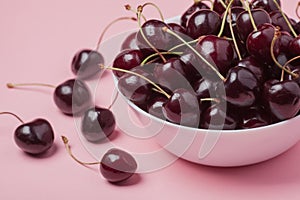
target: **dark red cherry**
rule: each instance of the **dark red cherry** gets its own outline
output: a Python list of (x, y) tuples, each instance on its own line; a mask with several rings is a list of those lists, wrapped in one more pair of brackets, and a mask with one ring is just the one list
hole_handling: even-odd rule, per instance
[(87, 85), (82, 81), (80, 80), (71, 79), (62, 83), (55, 88), (54, 94), (53, 98), (55, 103), (60, 110), (64, 113), (68, 115), (72, 115), (79, 114), (87, 110), (91, 105), (92, 101), (90, 92)]
[[(204, 36), (199, 39), (199, 41), (195, 47), (199, 53), (205, 57), (208, 62), (217, 67), (220, 73), (225, 77), (227, 73), (230, 68), (234, 63), (236, 60), (236, 53), (231, 42), (229, 40), (212, 35), (207, 35), (209, 36)], [(206, 68), (210, 69), (208, 67), (208, 66)]]
[(263, 108), (259, 106), (253, 106), (243, 111), (242, 116), (241, 115), (242, 120), (240, 121), (239, 128), (245, 129), (254, 128), (265, 126), (266, 126), (272, 123), (271, 118), (268, 112)]
[[(154, 46), (157, 50), (164, 51), (168, 50), (168, 48), (172, 46), (171, 41), (171, 35), (163, 30), (164, 26), (165, 27), (169, 28), (167, 24), (161, 21), (152, 19), (147, 21), (142, 25), (142, 30), (144, 34), (146, 39), (150, 42), (150, 44)], [(139, 31), (137, 34), (136, 38), (137, 44), (140, 49), (145, 51), (146, 50), (151, 52), (155, 51), (149, 46), (147, 42), (143, 37), (141, 32)]]
[(186, 31), (188, 35), (189, 36), (194, 39), (196, 39), (199, 37), (203, 35), (214, 35), (218, 33), (220, 29), (221, 23), (221, 18), (219, 14), (215, 12), (208, 9), (203, 9), (193, 13), (193, 14), (189, 19), (187, 23)]
[(216, 88), (218, 84), (219, 83), (205, 78), (202, 78), (195, 82), (194, 86), (194, 90), (198, 99), (201, 100), (199, 99), (209, 98), (213, 98), (217, 97)]
[(190, 49), (186, 49), (186, 51), (180, 56), (180, 60), (185, 64), (185, 67), (183, 69), (186, 76), (190, 81), (191, 82), (193, 82), (201, 78), (203, 76), (200, 74), (204, 74), (203, 70), (202, 70), (201, 66), (203, 63), (194, 52), (193, 53)]
[[(243, 11), (243, 12), (239, 14), (236, 20), (236, 25), (238, 33), (239, 38), (243, 41), (246, 42), (248, 36), (254, 29), (252, 25), (248, 11)], [(258, 26), (265, 23), (271, 23), (271, 19), (269, 15), (265, 10), (259, 9), (252, 9), (251, 12), (256, 26)]]
[(299, 36), (295, 38), (290, 42), (289, 47), (289, 48), (291, 55), (295, 56), (299, 56), (300, 54), (300, 36)]
[(199, 106), (198, 100), (194, 93), (188, 90), (184, 89), (176, 89), (168, 101), (163, 104), (163, 106), (162, 110), (165, 117), (167, 119), (170, 121), (184, 126), (195, 127), (195, 128), (199, 126), (200, 114), (201, 112)]
[[(120, 78), (118, 82), (118, 87), (121, 93), (131, 101), (136, 104), (139, 105), (145, 105), (146, 103), (150, 98), (153, 91), (152, 90), (152, 86), (149, 82), (142, 78), (136, 75), (127, 73), (128, 74), (125, 74), (121, 77)], [(148, 78), (152, 80), (154, 79), (150, 74), (141, 69), (137, 68), (133, 68), (131, 71), (138, 74)], [(146, 66), (145, 66), (143, 67), (148, 67)]]
[[(177, 34), (186, 41), (187, 41), (187, 42), (192, 40), (193, 39), (189, 37), (186, 32), (186, 29), (182, 26), (176, 23), (169, 23), (167, 24), (171, 30)], [(173, 47), (182, 43), (177, 37), (173, 36), (172, 38), (171, 36), (171, 46)], [(182, 47), (176, 49), (176, 51), (184, 51), (185, 48), (186, 50), (186, 46), (182, 46)]]
[[(231, 10), (231, 18), (232, 22), (231, 22), (234, 33), (235, 33), (236, 39), (238, 39), (238, 34), (236, 26), (236, 21), (239, 14), (245, 11), (246, 10), (242, 7), (232, 7)], [(223, 35), (230, 37), (232, 37), (230, 30), (229, 23), (229, 19), (230, 21), (229, 15), (227, 15), (225, 27), (223, 33)], [(224, 15), (224, 13), (222, 16), (223, 19)]]
[(263, 95), (263, 99), (266, 106), (273, 115), (279, 120), (285, 120), (293, 117), (299, 112), (300, 108), (300, 89), (299, 84), (292, 80), (277, 81), (271, 80), (264, 84)]
[(202, 9), (209, 9), (209, 7), (205, 4), (200, 1), (195, 1), (195, 3), (187, 9), (181, 17), (181, 22), (180, 22), (183, 27), (186, 27), (186, 24), (191, 15), (195, 12)]
[(291, 30), (288, 25), (284, 18), (279, 10), (275, 10), (270, 13), (270, 18), (271, 16), (272, 23), (275, 27), (279, 27), (280, 29), (280, 31), (285, 31), (291, 33)]
[(43, 119), (37, 119), (30, 122), (22, 124), (15, 130), (14, 137), (15, 142), (19, 148), (23, 150), (25, 152), (31, 154), (40, 154), (46, 152), (53, 145), (54, 139), (54, 133), (52, 128), (50, 124), (47, 120)]
[[(140, 65), (143, 60), (144, 56), (142, 52), (140, 50), (134, 49), (127, 49), (122, 51), (116, 56), (116, 57), (113, 62), (113, 67), (127, 70), (130, 70), (135, 67), (139, 65)], [(117, 71), (113, 71), (113, 72), (117, 77), (121, 77), (123, 74), (124, 76), (124, 72)]]
[[(252, 8), (260, 8), (266, 10), (268, 12), (275, 11), (273, 10), (278, 10), (277, 6), (276, 5), (273, 1), (274, 0), (253, 0), (251, 4), (252, 6)], [(280, 0), (276, 0), (276, 1), (279, 5), (280, 6), (281, 4)]]
[(136, 42), (136, 38), (137, 32), (134, 32), (130, 34), (126, 37), (121, 46), (121, 51), (127, 49), (139, 49)]
[(180, 59), (176, 58), (171, 58), (164, 64), (157, 64), (155, 68), (153, 73), (155, 78), (156, 79), (158, 84), (167, 88), (172, 91), (176, 89), (181, 88), (191, 89), (191, 88), (190, 84), (186, 76), (184, 71), (185, 65)]
[(166, 103), (168, 99), (164, 96), (157, 96), (152, 99), (148, 105), (147, 109), (149, 114), (153, 115), (154, 116), (164, 120), (166, 119), (163, 114), (162, 108), (164, 103)]
[(100, 169), (100, 171), (104, 178), (108, 180), (109, 182), (114, 183), (120, 182), (125, 180), (131, 177), (136, 172), (137, 168), (137, 163), (133, 156), (126, 152), (122, 150), (115, 148), (113, 148), (106, 152), (101, 160)]
[(98, 107), (94, 107), (89, 109), (85, 112), (85, 113), (82, 118), (81, 125), (81, 130), (83, 135), (88, 141), (93, 142), (97, 142), (107, 138), (112, 134), (115, 129), (116, 124), (114, 115), (113, 114), (109, 109), (105, 108)]
[(71, 66), (72, 72), (79, 78), (84, 79), (89, 78), (96, 75), (101, 70), (99, 66), (99, 65), (104, 63), (104, 59), (102, 55), (98, 52), (93, 50), (88, 49), (85, 49), (78, 51), (73, 58)]
[(266, 79), (265, 74), (265, 70), (266, 66), (257, 61), (253, 56), (249, 56), (245, 58), (239, 61), (238, 60), (237, 66), (242, 67), (244, 67), (248, 69), (255, 75), (259, 82), (259, 83), (263, 83), (265, 80)]
[(237, 126), (237, 122), (231, 115), (230, 117), (230, 112), (228, 112), (226, 106), (224, 106), (224, 103), (220, 103), (222, 104), (214, 104), (204, 111), (202, 115), (200, 128), (216, 130), (232, 130), (236, 128)]
[[(217, 13), (221, 15), (225, 12), (226, 8), (224, 7), (220, 1), (221, 0), (214, 0), (213, 3), (213, 10), (217, 12)], [(234, 6), (242, 6), (241, 2), (239, 1), (241, 0), (234, 0), (231, 6), (233, 7)], [(227, 4), (228, 6), (227, 1), (222, 1), (225, 3), (226, 2), (226, 6)]]
[[(256, 59), (261, 61), (272, 65), (274, 63), (272, 58), (271, 55), (271, 45), (275, 32), (275, 28), (273, 25), (269, 24), (263, 24), (259, 26), (258, 25), (258, 30), (253, 32), (249, 34), (249, 36), (247, 40), (247, 47), (249, 54), (255, 57)], [(277, 41), (274, 46), (273, 51), (276, 58), (279, 54), (280, 50), (280, 46), (278, 42), (279, 41)]]
[(257, 95), (260, 88), (259, 89), (259, 84), (257, 79), (255, 75), (248, 69), (244, 67), (234, 67), (229, 70), (228, 74), (224, 83), (225, 90), (225, 94), (221, 94), (225, 100), (231, 104), (236, 106), (239, 107), (248, 107), (254, 104)]

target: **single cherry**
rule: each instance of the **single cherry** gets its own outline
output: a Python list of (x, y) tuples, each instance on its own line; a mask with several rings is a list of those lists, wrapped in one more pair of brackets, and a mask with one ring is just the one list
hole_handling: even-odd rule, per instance
[(44, 153), (49, 149), (51, 148), (54, 142), (54, 132), (52, 127), (48, 121), (44, 119), (39, 118), (34, 120), (27, 123), (23, 122), (18, 116), (10, 112), (0, 112), (0, 115), (4, 114), (8, 114), (13, 116), (17, 118), (22, 124), (23, 125), (18, 126), (15, 131), (14, 134), (14, 140), (17, 146), (22, 150), (27, 153), (35, 155)]
[(157, 96), (150, 100), (149, 105), (148, 103), (147, 109), (148, 113), (154, 116), (164, 120), (166, 119), (164, 115), (162, 110), (163, 104), (167, 102), (168, 99), (164, 96), (160, 95), (161, 96)]
[(121, 46), (121, 51), (128, 49), (139, 49), (139, 47), (137, 45), (136, 40), (136, 36), (137, 32), (134, 32), (130, 34), (126, 37)]
[(134, 157), (127, 152), (123, 150), (115, 148), (113, 148), (107, 151), (103, 156), (100, 162), (83, 162), (78, 159), (73, 155), (70, 147), (69, 144), (68, 138), (64, 136), (62, 136), (62, 140), (68, 153), (74, 160), (80, 164), (85, 166), (90, 165), (100, 165), (100, 172), (105, 179), (110, 182), (115, 184), (126, 180), (136, 173), (137, 168), (138, 166), (136, 161)]
[(238, 128), (244, 129), (255, 128), (269, 125), (270, 123), (271, 125), (271, 118), (268, 112), (263, 107), (259, 106), (254, 106), (242, 111), (244, 112), (242, 114), (242, 118), (238, 126)]
[(91, 106), (92, 102), (91, 94), (87, 85), (82, 81), (80, 80), (70, 79), (58, 85), (57, 87), (53, 85), (36, 83), (26, 83), (16, 84), (8, 83), (7, 86), (9, 88), (13, 88), (27, 86), (40, 86), (54, 88), (53, 98), (56, 105), (61, 111), (62, 112), (67, 115), (76, 115), (80, 114), (85, 111)]
[(116, 124), (114, 115), (110, 110), (110, 109), (98, 107), (97, 106), (87, 110), (84, 114), (82, 118), (81, 125), (81, 131), (83, 135), (88, 141), (93, 142), (97, 142), (107, 138), (112, 134), (115, 129)]
[(192, 14), (187, 23), (186, 31), (188, 35), (189, 36), (194, 39), (196, 39), (201, 36), (204, 35), (214, 35), (218, 33), (220, 29), (221, 23), (221, 18), (219, 14), (215, 12), (208, 9), (202, 9)]
[(252, 56), (249, 56), (245, 58), (239, 61), (238, 60), (237, 66), (242, 67), (244, 67), (248, 69), (255, 75), (259, 82), (259, 83), (263, 83), (265, 81), (266, 77), (265, 70), (266, 66), (258, 61)]
[(187, 22), (191, 15), (197, 11), (204, 9), (209, 9), (209, 8), (206, 4), (201, 2), (201, 1), (196, 0), (193, 5), (188, 8), (182, 15), (180, 19), (181, 23), (180, 21), (181, 26), (186, 27)]
[[(221, 3), (223, 2), (220, 2), (224, 0), (214, 0), (213, 3), (213, 10), (219, 14), (220, 15), (222, 15), (226, 9), (226, 8), (228, 5), (228, 3), (227, 2), (230, 2), (228, 1), (226, 1), (226, 4), (225, 2)], [(232, 6), (242, 6), (242, 4), (240, 0), (234, 0), (232, 4)]]
[[(275, 3), (274, 4), (274, 0), (253, 0), (251, 4), (252, 6), (252, 8), (260, 8), (266, 10), (268, 12), (269, 12), (273, 11), (278, 10), (278, 9)], [(280, 0), (276, 0), (276, 1), (280, 7), (281, 3)]]

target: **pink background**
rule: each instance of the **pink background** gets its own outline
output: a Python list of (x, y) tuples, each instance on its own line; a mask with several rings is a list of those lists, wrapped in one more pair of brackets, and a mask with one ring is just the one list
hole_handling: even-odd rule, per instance
[[(14, 129), (19, 125), (17, 121), (8, 116), (0, 116), (1, 131), (0, 138), (0, 199), (8, 200), (13, 199), (127, 199), (228, 199), (232, 200), (249, 199), (300, 199), (299, 189), (300, 185), (300, 145), (298, 144), (286, 153), (272, 160), (256, 165), (237, 168), (216, 168), (197, 165), (181, 160), (164, 169), (151, 173), (137, 176), (125, 185), (116, 186), (108, 183), (102, 178), (98, 171), (98, 167), (86, 168), (77, 164), (68, 157), (60, 140), (59, 136), (63, 134), (69, 137), (75, 154), (83, 160), (93, 160), (83, 146), (77, 134), (73, 119), (60, 113), (53, 103), (51, 89), (46, 88), (14, 90), (8, 90), (5, 85), (8, 82), (37, 82), (58, 84), (73, 76), (70, 70), (70, 64), (72, 57), (76, 51), (82, 48), (93, 48), (104, 26), (114, 19), (121, 16), (133, 16), (125, 11), (123, 5), (129, 3), (134, 7), (145, 2), (132, 0), (124, 1), (111, 1), (87, 0), (83, 1), (59, 0), (44, 1), (38, 0), (29, 0), (25, 1), (17, 0), (0, 0), (0, 56), (1, 60), (0, 85), (0, 111), (11, 111), (19, 115), (27, 122), (39, 117), (47, 118), (53, 126), (56, 133), (55, 147), (45, 156), (37, 158), (31, 157), (25, 154), (16, 147), (13, 140)], [(193, 1), (164, 1), (152, 0), (159, 5), (167, 18), (181, 14)], [(121, 22), (108, 31), (106, 39), (119, 32), (136, 27), (136, 23), (128, 22)], [(110, 88), (102, 87), (96, 100), (98, 105), (108, 106), (110, 98), (106, 98), (111, 93)], [(294, 11), (297, 1), (291, 0), (283, 5), (283, 9), (295, 17)], [(121, 135), (113, 141), (127, 149), (131, 146), (125, 136)], [(144, 15), (152, 17), (159, 16), (152, 8), (148, 8)]]

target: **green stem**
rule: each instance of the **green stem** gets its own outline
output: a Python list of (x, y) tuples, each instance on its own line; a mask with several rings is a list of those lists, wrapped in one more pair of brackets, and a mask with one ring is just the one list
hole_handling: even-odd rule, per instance
[[(181, 44), (175, 46), (168, 50), (169, 51), (174, 51), (174, 50), (183, 46), (187, 46), (186, 45), (185, 43), (181, 43)], [(197, 43), (199, 39), (197, 39), (193, 40), (186, 43), (191, 44)]]
[(221, 26), (220, 31), (218, 35), (218, 37), (222, 37), (221, 36), (223, 33), (227, 17), (229, 9), (230, 9), (232, 4), (234, 0), (231, 0), (227, 7), (226, 8), (225, 12), (224, 13)]
[(162, 13), (160, 9), (156, 4), (149, 2), (146, 3), (141, 6), (142, 8), (142, 9), (146, 6), (150, 5), (156, 8), (159, 13), (160, 17), (162, 21), (165, 21)]
[(240, 60), (242, 59), (237, 43), (234, 33), (232, 25), (232, 17), (231, 8), (229, 11), (229, 26), (230, 30), (234, 45), (236, 51), (239, 59)]
[(248, 0), (244, 0), (244, 4), (245, 8), (247, 11), (248, 12), (251, 23), (254, 30), (255, 31), (257, 31), (258, 30), (253, 17), (251, 11)]
[[(153, 53), (155, 54), (152, 54), (145, 58), (140, 65), (142, 66), (146, 64), (149, 60), (157, 56), (159, 56), (159, 54), (157, 53)], [(161, 54), (166, 55), (181, 55), (184, 53), (182, 52), (161, 52)]]

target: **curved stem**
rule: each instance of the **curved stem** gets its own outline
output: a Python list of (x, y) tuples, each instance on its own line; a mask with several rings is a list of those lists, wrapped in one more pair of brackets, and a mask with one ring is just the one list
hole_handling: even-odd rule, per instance
[(257, 31), (258, 30), (253, 17), (251, 11), (248, 0), (244, 0), (244, 4), (245, 8), (247, 11), (249, 15), (250, 20), (253, 27), (254, 31)]
[[(152, 54), (145, 58), (140, 65), (142, 66), (146, 64), (149, 60), (157, 56), (159, 56), (159, 54), (157, 53), (153, 53), (155, 54)], [(161, 52), (161, 54), (166, 55), (181, 55), (184, 53), (182, 52)]]
[(227, 8), (227, 5), (225, 4), (223, 0), (218, 0), (225, 9)]
[(149, 46), (150, 47), (160, 56), (164, 63), (166, 62), (166, 60), (163, 55), (162, 55), (160, 51), (157, 50), (157, 48), (155, 48), (147, 38), (144, 33), (143, 28), (142, 30), (141, 20), (140, 20), (143, 9), (142, 5), (141, 7), (140, 5), (138, 8), (137, 14), (137, 18), (138, 22), (139, 30), (143, 38)]
[(300, 55), (298, 56), (297, 56), (287, 61), (283, 67), (286, 68), (288, 64), (289, 64), (294, 61), (300, 59)]
[[(172, 51), (183, 46), (187, 46), (186, 45), (185, 43), (180, 43), (182, 44), (179, 44), (169, 49), (168, 51)], [(187, 42), (186, 43), (190, 44), (197, 43), (199, 39), (197, 39)]]
[(196, 54), (199, 58), (213, 70), (222, 81), (225, 81), (225, 79), (219, 71), (203, 57), (200, 53), (189, 44), (182, 38), (177, 34), (166, 27), (163, 27), (163, 30), (169, 33), (177, 38), (182, 42)]
[(118, 97), (119, 93), (117, 92), (112, 102), (108, 108), (110, 110), (115, 103)]
[(31, 86), (40, 86), (45, 87), (56, 88), (56, 86), (50, 84), (36, 83), (21, 83), (15, 84), (11, 83), (7, 83), (6, 87), (7, 86), (9, 88), (14, 88), (21, 87), (26, 86), (24, 87)]
[(278, 67), (283, 70), (287, 73), (297, 78), (298, 76), (299, 75), (292, 72), (286, 68), (281, 65), (277, 60), (274, 54), (274, 49), (275, 43), (278, 38), (281, 34), (281, 32), (277, 29), (275, 29), (274, 37), (273, 38), (271, 43), (271, 47), (270, 50), (271, 56), (273, 60)]
[(232, 25), (232, 17), (231, 8), (229, 11), (229, 26), (230, 30), (234, 45), (236, 51), (239, 59), (240, 60), (242, 59), (238, 46), (234, 33)]
[(300, 4), (300, 0), (297, 5), (296, 9), (295, 13), (296, 11), (296, 16), (297, 16), (299, 20), (300, 18), (300, 16), (298, 12), (299, 10)]
[[(127, 5), (124, 5), (125, 9), (132, 12), (137, 15), (137, 10), (134, 10), (129, 4), (125, 4)], [(144, 15), (140, 16), (142, 17), (144, 21), (147, 21), (146, 17)]]
[(102, 65), (100, 65), (100, 68), (114, 71), (118, 71), (137, 76), (140, 78), (141, 78), (148, 82), (152, 85), (157, 89), (169, 99), (171, 96), (155, 83), (153, 81), (142, 75), (132, 71), (126, 70), (119, 68), (109, 67)]
[(24, 122), (20, 117), (15, 114), (11, 112), (0, 112), (0, 115), (5, 115), (5, 114), (13, 116), (17, 119), (23, 124), (24, 124)]
[(292, 33), (294, 37), (297, 37), (298, 36), (295, 31), (286, 15), (285, 14), (276, 0), (273, 0), (274, 3), (280, 12), (288, 26)]
[(137, 21), (137, 19), (133, 17), (120, 17), (116, 19), (109, 23), (104, 29), (98, 40), (97, 44), (96, 49), (98, 52), (101, 43), (105, 34), (110, 27), (117, 22), (123, 20), (130, 20)]
[[(149, 2), (146, 3), (141, 6), (143, 10), (144, 7), (149, 5), (155, 7), (159, 13), (160, 17), (162, 21), (165, 21), (162, 13), (160, 9), (156, 4)], [(138, 9), (139, 11), (139, 8)]]
[(221, 37), (221, 36), (223, 33), (227, 17), (229, 9), (230, 9), (232, 4), (234, 0), (231, 0), (226, 8), (225, 12), (224, 13), (221, 26), (219, 34), (216, 36), (220, 37)]
[(101, 162), (83, 162), (76, 158), (73, 154), (70, 147), (68, 138), (64, 136), (61, 136), (63, 142), (68, 153), (73, 159), (74, 160), (78, 163), (85, 166), (88, 165), (94, 165), (101, 164)]

